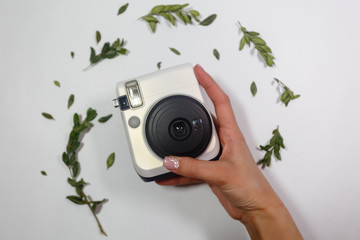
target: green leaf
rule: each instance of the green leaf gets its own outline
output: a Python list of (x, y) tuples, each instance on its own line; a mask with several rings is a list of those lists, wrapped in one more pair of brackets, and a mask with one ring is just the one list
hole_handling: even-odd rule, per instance
[(151, 29), (154, 34), (156, 30), (156, 22), (148, 22)]
[(253, 81), (250, 87), (251, 92), (253, 96), (255, 96), (257, 92), (257, 87), (254, 81)]
[(157, 65), (158, 70), (162, 69), (161, 68), (161, 66), (162, 62), (158, 62)]
[(69, 178), (68, 177), (67, 181), (71, 186), (76, 187), (77, 183), (76, 180)]
[(51, 120), (55, 120), (52, 115), (48, 113), (42, 112), (41, 114), (46, 118)]
[(183, 8), (183, 6), (179, 4), (174, 4), (176, 5), (171, 5), (169, 9), (169, 11), (175, 11), (179, 10)]
[(254, 37), (255, 36), (261, 35), (259, 33), (251, 31), (252, 32), (247, 32), (247, 34)]
[(117, 16), (118, 15), (120, 15), (126, 11), (129, 5), (129, 3), (127, 3), (125, 4), (119, 8)]
[(218, 16), (215, 14), (213, 14), (209, 16), (205, 19), (199, 23), (199, 24), (203, 26), (207, 26), (211, 24), (216, 18)]
[(107, 169), (109, 169), (114, 163), (115, 157), (115, 153), (113, 153), (115, 152), (111, 153), (107, 159)]
[(251, 41), (249, 36), (248, 35), (244, 35), (245, 39), (245, 41), (248, 45), (250, 48), (250, 43)]
[(68, 166), (69, 166), (69, 163), (70, 161), (67, 154), (65, 153), (67, 152), (63, 152), (62, 159), (65, 165)]
[(157, 19), (153, 16), (148, 15), (143, 17), (142, 18), (142, 19), (150, 23), (151, 22), (159, 23), (157, 22), (159, 22), (158, 19)]
[(73, 94), (72, 93), (69, 97), (67, 107), (68, 109), (73, 105), (75, 98)]
[(85, 121), (89, 122), (96, 118), (97, 114), (96, 110), (95, 110), (91, 108), (90, 107), (87, 111), (87, 115)]
[(175, 26), (175, 22), (176, 20), (174, 16), (173, 15), (169, 13), (169, 15), (168, 13), (169, 19), (172, 25)]
[(245, 36), (241, 39), (240, 44), (239, 50), (241, 51), (244, 47), (245, 45)]
[(72, 58), (73, 60), (75, 55), (75, 54), (72, 50), (70, 54)]
[(96, 31), (96, 43), (98, 44), (101, 40), (101, 33), (98, 31)]
[(180, 55), (181, 54), (177, 49), (173, 48), (170, 47), (169, 49), (174, 53), (177, 55)]
[(81, 197), (73, 195), (69, 195), (71, 196), (67, 196), (66, 198), (76, 204), (81, 205), (85, 204), (86, 203), (85, 200), (84, 201)]
[(75, 127), (79, 126), (80, 124), (79, 116), (76, 112), (73, 117), (73, 122)]
[(61, 87), (59, 81), (55, 80), (54, 81), (54, 85), (58, 87)]
[(69, 160), (69, 166), (71, 166), (75, 165), (76, 160), (77, 161), (76, 157), (76, 153), (74, 149), (74, 153), (73, 151)]
[(266, 45), (266, 42), (262, 39), (258, 37), (254, 37), (250, 40), (253, 42), (255, 43), (253, 44)]
[(260, 145), (260, 149), (266, 151), (268, 151), (271, 147), (271, 145), (268, 145), (264, 146)]
[(47, 173), (46, 172), (42, 170), (41, 173), (42, 175), (47, 176)]
[(73, 178), (76, 178), (78, 174), (80, 169), (80, 165), (79, 162), (75, 162), (73, 165), (72, 170), (72, 174)]
[(164, 10), (165, 6), (163, 5), (159, 5), (154, 7), (153, 8), (150, 13), (150, 14), (155, 15), (159, 13)]
[(213, 54), (216, 58), (218, 61), (220, 59), (220, 55), (217, 49), (214, 49), (213, 52)]
[(93, 47), (91, 47), (91, 51), (90, 60), (91, 63), (94, 63), (94, 59), (96, 55), (96, 53)]
[(110, 49), (110, 44), (111, 43), (107, 42), (103, 45), (103, 47), (101, 51), (101, 55), (105, 56), (105, 55)]
[(98, 119), (98, 122), (103, 123), (107, 122), (112, 116), (112, 114), (108, 114), (110, 115), (104, 116)]

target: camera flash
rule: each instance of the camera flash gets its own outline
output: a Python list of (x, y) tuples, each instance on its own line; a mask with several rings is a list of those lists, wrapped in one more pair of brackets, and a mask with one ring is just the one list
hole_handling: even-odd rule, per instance
[(134, 81), (127, 82), (125, 85), (130, 104), (132, 108), (136, 108), (142, 106), (143, 104), (142, 97), (140, 91), (139, 86), (136, 80), (132, 80)]

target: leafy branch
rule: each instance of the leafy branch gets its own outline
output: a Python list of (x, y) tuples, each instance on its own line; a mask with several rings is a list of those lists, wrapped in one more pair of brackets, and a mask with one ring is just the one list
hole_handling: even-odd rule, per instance
[(281, 148), (285, 149), (284, 142), (283, 144), (283, 139), (279, 131), (279, 128), (275, 128), (272, 133), (273, 135), (271, 139), (270, 140), (269, 144), (268, 144), (264, 146), (260, 145), (260, 150), (265, 151), (267, 151), (266, 152), (263, 158), (257, 162), (258, 165), (262, 165), (263, 169), (265, 166), (269, 167), (271, 162), (271, 158), (274, 153), (275, 158), (279, 160), (281, 160), (280, 150)]
[(258, 36), (261, 34), (257, 33), (259, 32), (249, 31), (238, 22), (240, 28), (244, 35), (240, 42), (240, 46), (239, 48), (240, 52), (244, 47), (246, 42), (250, 48), (250, 45), (251, 41), (255, 46), (255, 50), (256, 48), (265, 61), (268, 66), (272, 66), (274, 65), (274, 61), (273, 61), (275, 57), (272, 54), (272, 52), (270, 48), (263, 39)]
[(182, 21), (185, 25), (190, 24), (192, 24), (192, 19), (193, 19), (197, 22), (201, 22), (198, 18), (200, 14), (198, 11), (194, 10), (184, 10), (185, 7), (189, 6), (189, 4), (176, 4), (172, 5), (158, 5), (152, 8), (152, 9), (149, 14), (145, 15), (146, 16), (141, 17), (141, 19), (147, 21), (153, 33), (154, 32), (156, 31), (156, 26), (159, 22), (160, 21), (156, 18), (158, 17), (162, 17), (168, 21), (174, 26), (175, 26), (176, 18), (175, 16)]
[(291, 100), (295, 100), (295, 99), (300, 97), (300, 95), (299, 94), (295, 95), (294, 96), (294, 92), (289, 89), (284, 83), (276, 78), (273, 79), (284, 89), (284, 91), (281, 96), (280, 99), (285, 105), (286, 106), (288, 105)]
[(126, 55), (128, 51), (127, 49), (123, 47), (125, 43), (124, 39), (120, 40), (119, 38), (110, 45), (110, 42), (106, 42), (103, 46), (101, 52), (97, 54), (94, 48), (93, 47), (89, 48), (91, 49), (90, 60), (91, 65), (94, 65), (101, 61), (105, 59), (111, 59), (116, 57), (120, 55)]
[(95, 109), (89, 108), (87, 111), (86, 117), (84, 121), (81, 121), (79, 116), (76, 112), (73, 117), (73, 127), (71, 132), (69, 138), (66, 149), (66, 152), (63, 152), (62, 157), (63, 162), (68, 168), (70, 172), (71, 177), (66, 180), (71, 186), (75, 188), (76, 195), (72, 195), (65, 197), (69, 200), (76, 204), (81, 205), (87, 205), (92, 213), (97, 223), (101, 233), (106, 236), (108, 236), (103, 229), (101, 224), (96, 214), (96, 208), (107, 200), (105, 199), (97, 201), (89, 200), (88, 196), (84, 192), (84, 187), (87, 183), (81, 178), (78, 182), (77, 178), (79, 173), (80, 168), (80, 164), (77, 158), (77, 154), (78, 150), (81, 145), (81, 140), (84, 133), (88, 131), (94, 126), (91, 122), (97, 117), (97, 113)]

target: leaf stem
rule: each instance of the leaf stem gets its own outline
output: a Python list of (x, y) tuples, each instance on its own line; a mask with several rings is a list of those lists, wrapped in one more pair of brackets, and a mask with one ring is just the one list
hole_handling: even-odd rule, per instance
[(95, 212), (95, 209), (94, 212), (91, 208), (90, 202), (88, 200), (84, 192), (82, 191), (84, 190), (81, 190), (81, 194), (84, 198), (86, 204), (89, 208), (93, 215), (98, 225), (99, 229), (102, 235), (103, 234), (104, 236), (108, 236), (107, 235), (103, 229), (103, 228)]

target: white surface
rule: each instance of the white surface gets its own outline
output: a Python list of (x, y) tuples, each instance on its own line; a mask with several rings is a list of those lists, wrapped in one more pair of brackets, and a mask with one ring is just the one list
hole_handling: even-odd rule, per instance
[[(360, 5), (358, 1), (209, 1), (191, 1), (191, 6), (200, 11), (205, 17), (215, 12), (219, 16), (210, 27), (178, 25), (175, 29), (162, 21), (155, 35), (150, 32), (147, 24), (137, 19), (162, 1), (131, 1), (129, 8), (122, 16), (116, 16), (118, 9), (125, 1), (66, 0), (62, 1), (49, 0), (23, 1), (1, 0), (0, 5), (0, 109), (0, 154), (2, 169), (0, 177), (0, 239), (101, 239), (94, 219), (86, 207), (74, 205), (64, 198), (74, 190), (66, 183), (68, 173), (61, 160), (61, 154), (64, 149), (71, 126), (71, 116), (75, 111), (84, 114), (89, 106), (95, 108), (100, 116), (113, 113), (113, 118), (105, 124), (98, 124), (84, 137), (84, 146), (79, 155), (82, 168), (81, 177), (92, 184), (85, 191), (95, 198), (110, 198), (98, 215), (110, 239), (247, 239), (248, 235), (242, 225), (229, 218), (207, 186), (178, 187), (164, 187), (142, 182), (133, 169), (127, 147), (118, 109), (113, 109), (111, 101), (115, 96), (115, 85), (117, 81), (157, 70), (156, 63), (161, 60), (164, 68), (187, 62), (202, 64), (230, 96), (240, 126), (256, 159), (263, 155), (255, 149), (269, 139), (272, 130), (279, 125), (287, 147), (282, 153), (283, 161), (274, 163), (264, 174), (287, 205), (304, 237), (308, 239), (360, 239), (360, 217), (359, 201), (360, 182), (357, 176), (360, 165), (358, 151), (360, 131), (359, 80), (360, 31), (358, 26)], [(239, 19), (250, 30), (259, 31), (275, 53), (277, 66), (271, 69), (264, 66), (247, 46), (239, 53), (238, 48), (241, 36), (235, 24)], [(118, 37), (124, 37), (131, 54), (102, 62), (88, 71), (81, 71), (89, 64), (90, 46), (95, 46), (95, 30), (102, 32), (103, 41), (113, 41)], [(272, 77), (277, 77), (302, 96), (287, 107), (276, 102), (278, 91)], [(106, 158), (112, 151), (116, 152), (115, 165), (106, 171)], [(252, 80), (258, 85), (258, 95), (253, 99), (249, 90)], [(75, 103), (69, 111), (66, 107), (68, 96), (75, 93)], [(43, 111), (52, 113), (57, 121), (50, 121), (40, 116)], [(221, 61), (217, 61), (211, 53), (216, 47), (221, 55)], [(181, 56), (174, 55), (167, 47), (174, 47), (181, 52)], [(60, 80), (61, 88), (53, 86), (53, 80)], [(70, 51), (75, 51), (75, 60), (70, 59)], [(39, 170), (46, 170), (48, 177), (42, 176)], [(179, 3), (170, 0), (166, 3)]]

